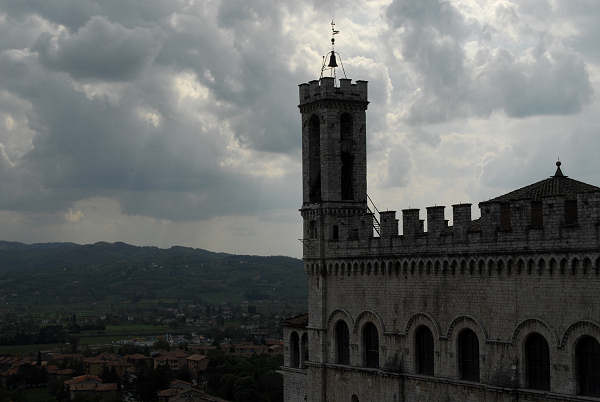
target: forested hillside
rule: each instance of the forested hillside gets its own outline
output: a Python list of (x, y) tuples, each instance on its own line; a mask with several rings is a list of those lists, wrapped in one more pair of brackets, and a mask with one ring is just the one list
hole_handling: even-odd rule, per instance
[(286, 303), (304, 303), (306, 298), (306, 281), (301, 260), (281, 256), (268, 257), (237, 255), (210, 252), (205, 250), (181, 247), (162, 249), (154, 247), (139, 247), (121, 243), (97, 243), (90, 245), (81, 245), (70, 243), (25, 244), (12, 242), (0, 242), (0, 301), (5, 305), (21, 304), (32, 305), (57, 305), (132, 302), (136, 303), (145, 300), (173, 299), (215, 303), (261, 300), (281, 300)]

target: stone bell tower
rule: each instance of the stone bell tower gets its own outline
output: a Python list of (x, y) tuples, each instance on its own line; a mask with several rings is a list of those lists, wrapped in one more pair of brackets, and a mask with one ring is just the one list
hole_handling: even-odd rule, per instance
[(366, 140), (367, 81), (358, 81), (353, 84), (350, 78), (336, 78), (339, 56), (333, 49), (334, 41), (332, 37), (332, 50), (325, 56), (320, 79), (299, 85), (299, 107), (302, 119), (302, 151), (303, 201), (301, 212), (303, 219), (303, 257), (306, 265), (320, 272), (316, 275), (309, 275), (308, 316), (308, 346), (307, 385), (307, 400), (324, 402), (326, 385), (325, 372), (321, 366), (327, 361), (327, 341), (323, 335), (326, 331), (328, 278), (325, 272), (328, 259), (336, 255), (336, 251), (371, 237), (373, 232), (373, 219), (367, 207)]
[[(299, 85), (300, 101), (299, 107), (302, 119), (303, 204), (301, 209), (304, 219), (304, 239), (332, 241), (356, 239), (362, 234), (356, 222), (338, 222), (337, 216), (365, 215), (366, 210), (367, 195), (366, 180), (366, 131), (367, 81), (358, 81), (354, 84), (347, 78), (339, 79), (339, 86), (335, 85), (336, 77), (321, 77), (320, 80), (315, 80)], [(316, 257), (314, 243), (308, 251), (310, 257)], [(326, 220), (320, 223), (318, 216)]]
[[(302, 142), (303, 204), (301, 210), (304, 222), (303, 231), (304, 259), (327, 258), (327, 243), (361, 239), (370, 236), (373, 227), (362, 228), (364, 217), (367, 212), (366, 139), (367, 81), (358, 81), (354, 84), (346, 76), (342, 65), (338, 65), (339, 54), (334, 50), (335, 36), (338, 32), (332, 20), (331, 49), (323, 59), (320, 79), (299, 85), (299, 107), (302, 118)], [(345, 77), (337, 79), (336, 74), (339, 69)]]

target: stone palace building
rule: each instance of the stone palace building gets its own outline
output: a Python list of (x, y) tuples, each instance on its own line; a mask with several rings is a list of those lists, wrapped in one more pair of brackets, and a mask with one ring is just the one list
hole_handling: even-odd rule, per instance
[(396, 211), (377, 212), (368, 207), (366, 145), (367, 82), (324, 77), (299, 86), (299, 107), (302, 119), (303, 201), (303, 255), (308, 284), (308, 314), (287, 319), (284, 324), (284, 382), (286, 402), (414, 402), (600, 401), (600, 188), (566, 177), (558, 163), (553, 176), (479, 204), (481, 215), (477, 220), (471, 218), (471, 204), (452, 205), (452, 227), (448, 223), (444, 205), (426, 208), (426, 232), (419, 209), (402, 209), (402, 235)]

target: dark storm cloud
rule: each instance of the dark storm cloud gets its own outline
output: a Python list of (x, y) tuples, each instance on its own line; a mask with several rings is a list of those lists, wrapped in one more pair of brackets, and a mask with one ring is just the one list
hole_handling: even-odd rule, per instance
[(159, 0), (0, 0), (0, 10), (17, 18), (26, 18), (31, 15), (37, 15), (52, 22), (66, 26), (70, 31), (76, 31), (85, 24), (94, 16), (104, 16), (111, 21), (119, 23), (128, 27), (150, 25), (154, 25), (163, 18), (178, 10), (186, 9), (189, 2), (185, 0), (171, 0), (167, 1)]
[[(277, 8), (266, 2), (224, 4), (210, 16), (200, 7), (186, 9), (183, 2), (137, 2), (146, 12), (133, 13), (130, 2), (88, 2), (75, 6), (69, 18), (56, 10), (67, 12), (70, 2), (31, 2), (0, 2), (0, 8), (14, 17), (33, 23), (29, 15), (35, 14), (67, 26), (68, 30), (56, 29), (41, 33), (28, 44), (13, 42), (14, 49), (0, 53), (0, 74), (3, 78), (2, 89), (32, 105), (29, 122), (36, 134), (30, 151), (12, 163), (2, 148), (0, 172), (6, 186), (0, 197), (0, 209), (28, 211), (62, 211), (77, 200), (98, 196), (118, 199), (125, 213), (177, 220), (195, 219), (232, 214), (249, 214), (296, 203), (297, 195), (287, 173), (274, 177), (249, 169), (233, 169), (223, 166), (223, 160), (236, 157), (230, 150), (230, 141), (222, 130), (230, 130), (243, 147), (253, 152), (274, 152), (295, 158), (300, 146), (297, 135), (295, 102), (290, 103), (288, 94), (297, 91), (297, 78), (279, 55), (292, 42), (282, 34), (281, 15)], [(191, 71), (208, 98), (202, 105), (181, 104), (173, 78)], [(139, 117), (147, 113), (151, 122)], [(118, 4), (122, 4), (122, 13), (117, 12)], [(288, 189), (277, 193), (273, 188)]]
[[(410, 124), (437, 123), (463, 117), (476, 116), (488, 116), (496, 110), (503, 110), (509, 117), (524, 117), (549, 114), (568, 114), (578, 112), (591, 101), (592, 89), (584, 62), (578, 54), (557, 46), (547, 47), (541, 39), (534, 49), (520, 49), (521, 53), (499, 47), (493, 42), (494, 30), (466, 18), (449, 2), (438, 0), (429, 0), (418, 2), (407, 0), (395, 0), (387, 9), (387, 16), (393, 35), (401, 49), (404, 61), (408, 61), (419, 78), (420, 91), (410, 108), (406, 119)], [(479, 47), (473, 57), (467, 57), (466, 48), (468, 40), (475, 40)], [(500, 18), (506, 18), (507, 12), (514, 20), (519, 18), (514, 9), (508, 10), (502, 8), (499, 12)]]
[(128, 29), (118, 24), (114, 24), (102, 17), (93, 17), (74, 34), (67, 33), (54, 37), (48, 33), (41, 35), (33, 49), (38, 52), (40, 60), (43, 65), (51, 69), (67, 72), (75, 78), (89, 78), (103, 80), (128, 80), (133, 78), (151, 61), (158, 51), (160, 46), (159, 35), (151, 30), (143, 28)]

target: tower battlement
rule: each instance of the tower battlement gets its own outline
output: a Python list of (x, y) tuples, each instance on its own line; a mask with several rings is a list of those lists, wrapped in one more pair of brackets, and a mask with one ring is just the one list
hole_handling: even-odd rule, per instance
[[(325, 250), (328, 256), (337, 258), (342, 251), (347, 257), (366, 256), (384, 253), (404, 255), (428, 253), (445, 253), (520, 252), (524, 250), (556, 249), (558, 243), (564, 251), (592, 248), (598, 249), (600, 245), (600, 190), (580, 193), (573, 197), (566, 195), (547, 196), (540, 200), (530, 199), (503, 201), (492, 200), (479, 203), (481, 217), (471, 220), (471, 204), (452, 204), (453, 225), (446, 219), (444, 206), (426, 207), (426, 229), (419, 209), (402, 209), (402, 234), (399, 234), (399, 222), (395, 211), (381, 211), (379, 216), (380, 226), (380, 235), (375, 237), (370, 223), (372, 215), (362, 214), (362, 223), (354, 226), (347, 223), (352, 219), (341, 209), (339, 216), (330, 224), (338, 226), (336, 239), (329, 238), (324, 231), (326, 245)], [(309, 242), (306, 246), (305, 257), (314, 259), (316, 250)], [(306, 215), (307, 220), (319, 217)], [(318, 234), (312, 241), (318, 241)]]
[(353, 100), (363, 102), (367, 102), (368, 94), (368, 82), (361, 80), (352, 83), (352, 80), (345, 78), (339, 79), (339, 86), (335, 86), (335, 78), (331, 77), (323, 77), (319, 80), (313, 80), (307, 83), (303, 83), (299, 85), (299, 99), (300, 105), (306, 104), (321, 100)]

